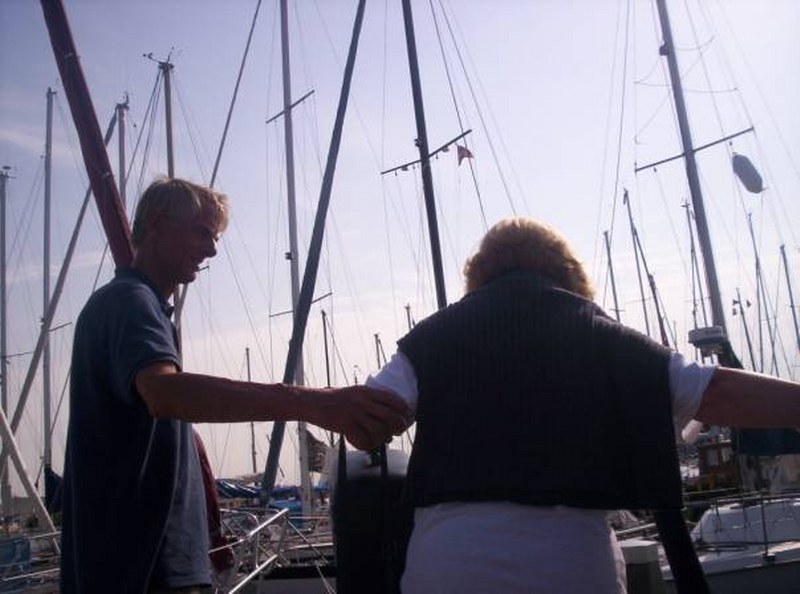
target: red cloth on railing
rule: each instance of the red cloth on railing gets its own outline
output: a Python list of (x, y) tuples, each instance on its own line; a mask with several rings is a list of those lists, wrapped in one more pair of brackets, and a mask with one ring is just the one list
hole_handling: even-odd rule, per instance
[[(221, 515), (218, 495), (214, 478), (203, 442), (197, 431), (194, 432), (195, 443), (201, 467), (206, 503), (207, 517), (211, 548), (213, 549), (227, 544), (229, 541), (222, 533)], [(220, 573), (234, 566), (234, 557), (231, 548), (226, 548), (209, 554), (210, 560), (215, 570)]]

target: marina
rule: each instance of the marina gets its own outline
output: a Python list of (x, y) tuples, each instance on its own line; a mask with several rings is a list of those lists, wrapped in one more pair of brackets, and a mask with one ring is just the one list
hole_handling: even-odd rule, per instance
[[(139, 6), (64, 4), (99, 122), (110, 113), (119, 145), (106, 141), (126, 212), (154, 174), (181, 175), (219, 187), (232, 199), (232, 224), (220, 244), (220, 254), (181, 298), (179, 323), (187, 369), (258, 381), (337, 385), (362, 383), (391, 357), (395, 341), (419, 320), (461, 295), (461, 264), (482, 231), (503, 215), (532, 215), (563, 230), (585, 258), (606, 312), (675, 350), (709, 362), (732, 355), (713, 348), (715, 327), (730, 340), (734, 359), (744, 367), (796, 381), (800, 343), (797, 321), (798, 206), (800, 122), (792, 98), (800, 100), (797, 55), (784, 49), (798, 31), (799, 9), (788, 1), (759, 10), (745, 4), (672, 14), (676, 41), (665, 42), (655, 5), (607, 1), (574, 15), (574, 9), (529, 6), (492, 9), (478, 1), (462, 8), (416, 2), (368, 7), (360, 24), (361, 3), (343, 10), (297, 3), (235, 2), (227, 12), (205, 4), (182, 10), (175, 5), (155, 24)], [(12, 32), (2, 41), (32, 63), (32, 73), (2, 92), (3, 280), (12, 316), (3, 318), (3, 386), (8, 422), (22, 453), (2, 483), (6, 535), (11, 536), (36, 516), (45, 540), (53, 538), (41, 509), (16, 510), (10, 494), (42, 488), (49, 470), (61, 471), (72, 321), (90, 291), (113, 270), (102, 226), (91, 196), (39, 6), (14, 5), (7, 11), (28, 35)], [(280, 578), (289, 592), (334, 591), (337, 581), (330, 507), (337, 438), (314, 428), (244, 423), (200, 426), (215, 475), (255, 490), (247, 506), (238, 501), (223, 517), (237, 565), (219, 591), (278, 591)], [(786, 451), (742, 451), (745, 438), (722, 429), (710, 443), (731, 443), (735, 452), (696, 445), (687, 432), (687, 493), (731, 487), (740, 492), (703, 503), (691, 535), (711, 591), (788, 591), (800, 566), (800, 535), (796, 519), (800, 478), (789, 428)], [(34, 551), (9, 540), (6, 566), (24, 572), (35, 586)], [(53, 192), (55, 213), (41, 254), (28, 235), (41, 244), (39, 194)], [(753, 44), (744, 57), (760, 60), (758, 70), (732, 68), (723, 41)], [(279, 486), (294, 488), (291, 513), (262, 505)], [(578, 54), (563, 42), (572, 32), (593, 40), (596, 55)], [(38, 130), (42, 108), (30, 96), (47, 99), (48, 142)], [(711, 450), (726, 469), (706, 470), (696, 457)], [(420, 73), (414, 78), (409, 23), (415, 24)], [(672, 575), (661, 557), (657, 587), (671, 588)], [(558, 60), (544, 59), (539, 36), (559, 48)], [(717, 286), (706, 285), (711, 251), (716, 254)], [(674, 83), (682, 78), (687, 97), (682, 117)], [(520, 27), (501, 24), (524, 20), (539, 33), (534, 41)], [(769, 19), (782, 22), (769, 35), (752, 32)], [(414, 429), (390, 446), (409, 452)], [(708, 215), (699, 208), (693, 191), (702, 184)], [(658, 67), (673, 46), (681, 62)], [(65, 247), (70, 233), (80, 238), (74, 257)], [(44, 306), (30, 297), (44, 282)], [(90, 204), (82, 228), (71, 223)], [(656, 27), (648, 46), (639, 30)], [(310, 288), (301, 304), (300, 274)], [(424, 96), (430, 141), (420, 112)], [(563, 134), (545, 123), (562, 119)], [(685, 145), (689, 119), (695, 144)], [(688, 154), (698, 157), (695, 166), (682, 165)], [(114, 29), (126, 43), (110, 43)], [(143, 33), (129, 35), (126, 20)], [(743, 107), (755, 97), (761, 110)], [(304, 309), (302, 327), (291, 319)], [(755, 90), (746, 95), (745, 73)], [(58, 266), (72, 259), (70, 274)]]

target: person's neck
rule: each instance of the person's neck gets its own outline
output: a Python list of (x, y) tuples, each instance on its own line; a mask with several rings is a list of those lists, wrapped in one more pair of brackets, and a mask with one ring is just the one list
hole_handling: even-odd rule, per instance
[(177, 285), (173, 280), (166, 278), (166, 274), (160, 273), (159, 267), (142, 253), (137, 253), (134, 257), (131, 267), (146, 277), (157, 289), (160, 295), (166, 300), (171, 297)]

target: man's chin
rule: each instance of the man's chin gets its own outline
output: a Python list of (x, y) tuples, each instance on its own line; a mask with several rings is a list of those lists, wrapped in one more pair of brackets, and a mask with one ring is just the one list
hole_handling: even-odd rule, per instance
[(197, 271), (193, 271), (185, 274), (180, 278), (179, 282), (182, 284), (188, 284), (192, 282), (196, 279), (197, 275)]

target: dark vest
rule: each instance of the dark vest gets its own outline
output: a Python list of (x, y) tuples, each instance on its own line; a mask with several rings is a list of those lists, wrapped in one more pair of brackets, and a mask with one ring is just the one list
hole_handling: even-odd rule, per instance
[(640, 334), (611, 320), (593, 303), (527, 272), (512, 272), (424, 320), (398, 342), (400, 350), (410, 359), (418, 380), (419, 398), (415, 441), (407, 477), (407, 492), (414, 507), (452, 501), (506, 501), (537, 505), (563, 505), (600, 509), (673, 509), (681, 507), (681, 481), (674, 440), (668, 372), (670, 351)]

